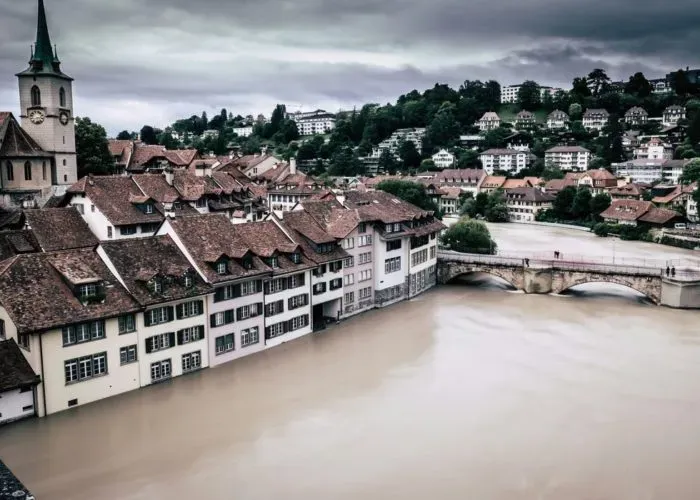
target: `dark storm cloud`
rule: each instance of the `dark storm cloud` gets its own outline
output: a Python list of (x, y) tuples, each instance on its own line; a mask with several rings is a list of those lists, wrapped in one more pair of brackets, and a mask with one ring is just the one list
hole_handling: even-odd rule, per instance
[[(449, 0), (234, 0), (122, 0), (113, 3), (100, 0), (45, 0), (53, 41), (58, 44), (65, 70), (76, 78), (77, 113), (91, 115), (111, 128), (135, 128), (146, 121), (162, 125), (176, 116), (224, 106), (240, 112), (267, 112), (275, 102), (293, 102), (308, 106), (347, 106), (371, 101), (384, 102), (414, 88), (423, 89), (438, 81), (457, 85), (465, 79), (496, 79), (505, 84), (533, 79), (543, 84), (568, 85), (573, 76), (585, 74), (595, 67), (605, 67), (613, 78), (625, 78), (637, 70), (656, 78), (677, 67), (698, 65), (697, 49), (700, 45), (700, 8), (695, 0), (654, 1), (644, 0), (473, 0), (469, 1)], [(35, 32), (35, 1), (0, 0), (0, 108), (16, 109), (15, 73), (24, 67)]]

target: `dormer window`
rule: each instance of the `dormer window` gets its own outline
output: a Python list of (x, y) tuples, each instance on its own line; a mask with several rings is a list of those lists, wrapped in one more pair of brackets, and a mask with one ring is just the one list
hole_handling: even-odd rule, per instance
[(247, 256), (242, 259), (242, 265), (244, 269), (249, 270), (253, 269), (253, 261), (252, 257), (248, 256)]
[(216, 270), (217, 274), (222, 275), (228, 274), (227, 273), (227, 263), (224, 261), (220, 261), (222, 262), (218, 262), (216, 266)]
[(279, 260), (277, 256), (273, 256), (268, 259), (268, 265), (274, 269), (275, 269), (279, 267)]
[(194, 281), (192, 276), (188, 274), (187, 273), (184, 277), (184, 285), (186, 288), (190, 288), (194, 285)]
[(154, 293), (158, 293), (158, 294), (162, 293), (163, 289), (163, 285), (162, 280), (156, 279), (153, 282), (153, 289)]
[(147, 204), (144, 206), (144, 210), (145, 214), (153, 214), (154, 212), (154, 208), (152, 204)]
[(301, 262), (301, 254), (297, 252), (293, 253), (290, 256), (291, 261), (296, 264), (300, 264)]
[(80, 285), (78, 288), (78, 294), (81, 299), (87, 299), (96, 297), (98, 289), (97, 284), (93, 283), (91, 284)]

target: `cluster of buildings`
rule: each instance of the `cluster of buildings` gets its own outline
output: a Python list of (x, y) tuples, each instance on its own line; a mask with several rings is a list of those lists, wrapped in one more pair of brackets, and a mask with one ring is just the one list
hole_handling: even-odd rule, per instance
[(399, 129), (392, 133), (390, 137), (378, 144), (367, 157), (360, 158), (366, 168), (367, 173), (372, 174), (377, 174), (379, 159), (384, 152), (387, 151), (392, 154), (397, 161), (400, 161), (399, 152), (399, 147), (404, 142), (412, 142), (419, 154), (422, 150), (423, 140), (426, 130), (425, 128), (407, 128), (403, 129)]
[[(515, 85), (501, 86), (501, 96), (500, 100), (502, 104), (510, 104), (519, 102), (519, 91), (523, 84), (519, 84)], [(554, 97), (559, 92), (565, 92), (564, 89), (545, 86), (540, 86), (539, 89), (541, 101), (547, 96)]]

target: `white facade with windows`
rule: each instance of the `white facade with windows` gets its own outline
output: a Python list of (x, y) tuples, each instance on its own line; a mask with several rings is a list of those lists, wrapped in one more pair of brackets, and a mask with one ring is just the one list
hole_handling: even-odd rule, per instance
[(305, 136), (330, 133), (335, 127), (336, 119), (334, 115), (323, 110), (318, 110), (310, 113), (296, 113), (291, 115), (292, 120), (294, 120), (297, 126), (300, 135)]
[(30, 387), (26, 388), (19, 388), (7, 391), (0, 392), (0, 425), (9, 422), (35, 415), (34, 398), (34, 390)]
[(591, 159), (591, 151), (585, 148), (577, 146), (558, 146), (545, 151), (545, 165), (555, 167), (564, 170), (581, 172), (588, 170), (589, 163)]
[(374, 269), (375, 279), (375, 305), (380, 308), (407, 298), (405, 286), (409, 268), (408, 259), (409, 238), (399, 235), (404, 231), (402, 223), (385, 224), (384, 231), (379, 233), (374, 245), (374, 254), (376, 258)]
[(241, 127), (235, 127), (234, 126), (233, 131), (237, 136), (242, 137), (248, 137), (252, 135), (253, 131), (253, 127), (251, 126), (243, 126)]
[(437, 281), (437, 233), (432, 233), (423, 236), (410, 238), (408, 242), (409, 260), (409, 267), (408, 290), (409, 297), (413, 297), (434, 286)]
[[(265, 318), (265, 346), (270, 347), (290, 341), (312, 332), (311, 309), (311, 271), (305, 271), (297, 271), (281, 276), (275, 276), (264, 284), (265, 294), (264, 314)], [(301, 296), (307, 297), (305, 304), (299, 301)]]
[[(501, 86), (501, 103), (506, 104), (519, 103), (518, 94), (522, 85), (518, 84), (518, 85)], [(540, 98), (543, 99), (547, 96), (554, 97), (555, 94), (564, 89), (559, 88), (540, 86)]]
[(455, 159), (454, 155), (443, 148), (442, 150), (432, 156), (432, 160), (436, 167), (442, 169), (450, 168), (454, 165)]
[(525, 152), (521, 151), (506, 149), (489, 149), (479, 155), (484, 170), (488, 175), (492, 175), (495, 170), (505, 171), (512, 173), (516, 173), (527, 167), (529, 163), (529, 154)]

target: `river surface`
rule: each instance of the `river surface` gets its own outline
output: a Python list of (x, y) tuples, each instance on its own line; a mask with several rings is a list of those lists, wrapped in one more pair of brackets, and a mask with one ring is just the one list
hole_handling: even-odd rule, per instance
[[(510, 292), (498, 283), (477, 275), (464, 284), (441, 287), (414, 300), (364, 314), (331, 329), (239, 361), (46, 418), (0, 428), (0, 456), (41, 500), (150, 499), (435, 500), (698, 500), (700, 492), (700, 312), (672, 310), (653, 306), (636, 293), (610, 285), (587, 285), (570, 296), (540, 296)], [(552, 251), (600, 256), (612, 255), (612, 241), (577, 231), (513, 225), (490, 226), (502, 251)], [(641, 258), (693, 258), (693, 252), (640, 243), (616, 242), (617, 254)]]

